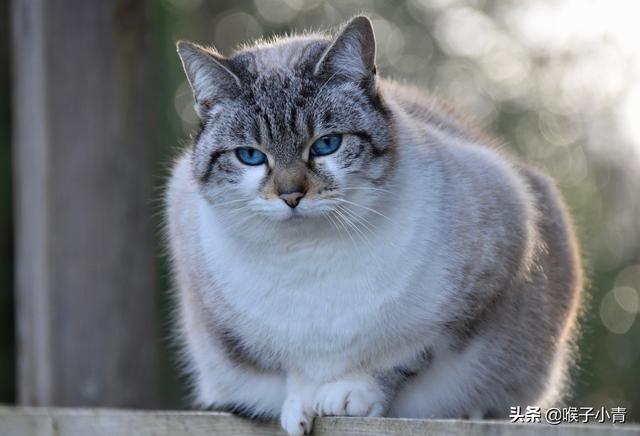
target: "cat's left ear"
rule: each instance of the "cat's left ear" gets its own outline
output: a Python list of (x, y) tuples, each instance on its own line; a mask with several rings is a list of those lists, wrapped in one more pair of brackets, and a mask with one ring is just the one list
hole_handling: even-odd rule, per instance
[(211, 107), (219, 101), (235, 97), (241, 89), (241, 82), (239, 78), (232, 70), (232, 66), (230, 61), (212, 49), (202, 47), (186, 41), (178, 41), (177, 50), (195, 98), (195, 109), (199, 117), (203, 120)]
[(352, 81), (361, 81), (374, 78), (376, 73), (375, 58), (375, 38), (371, 21), (366, 16), (356, 16), (345, 25), (340, 33), (325, 51), (313, 70), (316, 75), (328, 73), (329, 77)]

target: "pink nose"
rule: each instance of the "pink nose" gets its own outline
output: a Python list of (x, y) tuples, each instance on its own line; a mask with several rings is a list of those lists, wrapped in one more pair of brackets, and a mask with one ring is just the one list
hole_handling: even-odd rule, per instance
[(293, 209), (294, 208), (299, 204), (300, 200), (304, 197), (305, 193), (301, 192), (290, 192), (288, 193), (283, 193), (279, 194), (279, 198), (283, 200), (289, 207)]

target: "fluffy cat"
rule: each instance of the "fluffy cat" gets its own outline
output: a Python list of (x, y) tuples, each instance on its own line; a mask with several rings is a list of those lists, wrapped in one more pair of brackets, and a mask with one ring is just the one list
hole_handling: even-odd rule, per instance
[(201, 128), (192, 145), (175, 164), (166, 197), (169, 242), (177, 288), (177, 319), (197, 405), (256, 418), (278, 419), (290, 435), (310, 432), (314, 416), (330, 415), (441, 418), (508, 417), (510, 406), (549, 405), (561, 398), (581, 291), (581, 267), (572, 227), (558, 192), (548, 177), (501, 154), (483, 137), (421, 92), (380, 79), (376, 74), (374, 33), (369, 18), (359, 16), (347, 23), (335, 38), (315, 34), (260, 42), (225, 58), (214, 50), (181, 41), (177, 49), (193, 91)]

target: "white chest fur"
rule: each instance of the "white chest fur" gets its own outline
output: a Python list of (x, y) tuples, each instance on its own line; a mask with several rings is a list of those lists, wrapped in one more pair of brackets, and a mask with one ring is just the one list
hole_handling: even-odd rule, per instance
[[(386, 340), (394, 336), (410, 339), (415, 324), (426, 322), (437, 298), (438, 268), (429, 253), (434, 248), (427, 243), (418, 244), (415, 239), (425, 237), (421, 229), (430, 225), (425, 216), (413, 216), (405, 209), (400, 212), (387, 211), (387, 218), (379, 217), (377, 231), (364, 234), (343, 235), (336, 239), (306, 237), (297, 239), (278, 234), (264, 244), (250, 244), (227, 230), (214, 209), (203, 199), (199, 205), (199, 238), (206, 268), (216, 278), (217, 292), (221, 293), (231, 310), (226, 320), (249, 344), (283, 365), (310, 371), (320, 368), (349, 367), (364, 356), (379, 352)], [(211, 304), (216, 304), (212, 289)], [(253, 231), (247, 228), (238, 231)]]

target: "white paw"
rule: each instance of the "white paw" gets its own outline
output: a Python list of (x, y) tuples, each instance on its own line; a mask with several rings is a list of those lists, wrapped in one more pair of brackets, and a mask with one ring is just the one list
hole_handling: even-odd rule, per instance
[(363, 380), (346, 380), (328, 383), (323, 385), (318, 389), (313, 402), (315, 411), (318, 416), (324, 416), (328, 415), (339, 416), (382, 416), (385, 410), (384, 403), (384, 395), (380, 388), (370, 382)]
[(281, 426), (289, 435), (294, 436), (306, 435), (311, 432), (314, 416), (312, 412), (308, 410), (306, 410), (301, 400), (297, 399), (286, 399), (283, 405), (281, 416)]

